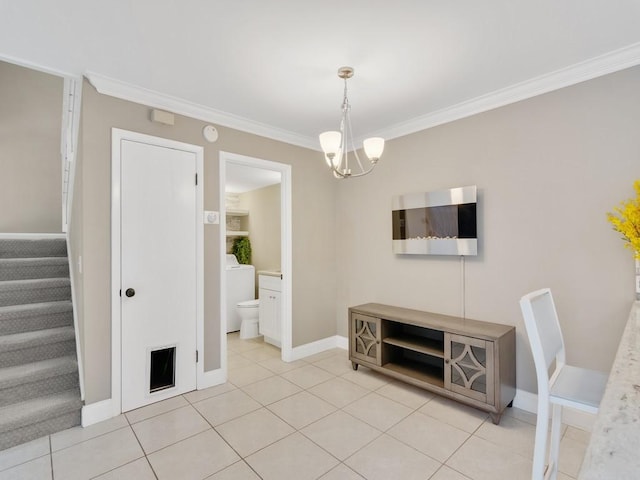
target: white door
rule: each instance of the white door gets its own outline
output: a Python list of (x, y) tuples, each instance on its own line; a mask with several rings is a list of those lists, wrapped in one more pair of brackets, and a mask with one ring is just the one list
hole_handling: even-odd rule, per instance
[(122, 139), (120, 144), (121, 154), (121, 196), (120, 200), (121, 236), (121, 352), (122, 412), (195, 389), (196, 385), (197, 257), (197, 223), (196, 153), (137, 141)]

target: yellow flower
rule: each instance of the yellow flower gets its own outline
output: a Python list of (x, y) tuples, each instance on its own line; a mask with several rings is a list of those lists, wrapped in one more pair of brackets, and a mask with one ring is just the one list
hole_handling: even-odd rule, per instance
[(622, 234), (625, 241), (625, 247), (632, 249), (635, 253), (635, 258), (640, 260), (640, 180), (634, 181), (634, 189), (636, 193), (636, 198), (631, 199), (621, 202), (620, 206), (614, 208), (615, 213), (607, 212), (607, 218), (612, 225), (614, 229)]

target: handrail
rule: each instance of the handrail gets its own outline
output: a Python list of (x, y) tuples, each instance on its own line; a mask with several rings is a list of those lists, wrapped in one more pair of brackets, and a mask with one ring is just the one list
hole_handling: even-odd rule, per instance
[(78, 306), (75, 289), (74, 260), (75, 256), (72, 247), (69, 234), (71, 225), (74, 186), (75, 182), (76, 160), (81, 109), (82, 78), (77, 78), (65, 76), (64, 80), (61, 143), (62, 175), (62, 230), (65, 234), (67, 247), (72, 298), (74, 327), (81, 400), (85, 399), (84, 376), (84, 360), (80, 338)]

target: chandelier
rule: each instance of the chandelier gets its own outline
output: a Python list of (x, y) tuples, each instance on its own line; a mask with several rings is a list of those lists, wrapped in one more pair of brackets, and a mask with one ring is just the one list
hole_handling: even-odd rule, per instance
[[(338, 69), (338, 77), (344, 80), (344, 94), (342, 106), (342, 113), (339, 131), (330, 131), (324, 132), (319, 135), (320, 144), (325, 156), (325, 160), (336, 178), (346, 178), (362, 176), (371, 172), (377, 163), (384, 149), (384, 139), (379, 137), (366, 138), (363, 142), (364, 151), (370, 162), (364, 164), (359, 157), (353, 141), (350, 117), (350, 106), (347, 96), (347, 80), (354, 75), (354, 68), (345, 66)], [(351, 150), (353, 159), (349, 159), (349, 150)]]

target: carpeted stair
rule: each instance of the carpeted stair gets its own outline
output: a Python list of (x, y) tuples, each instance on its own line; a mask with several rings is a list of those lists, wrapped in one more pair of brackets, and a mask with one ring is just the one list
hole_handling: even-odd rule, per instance
[(0, 450), (80, 424), (80, 414), (82, 403), (80, 396), (69, 272), (65, 238), (55, 239), (0, 239)]

